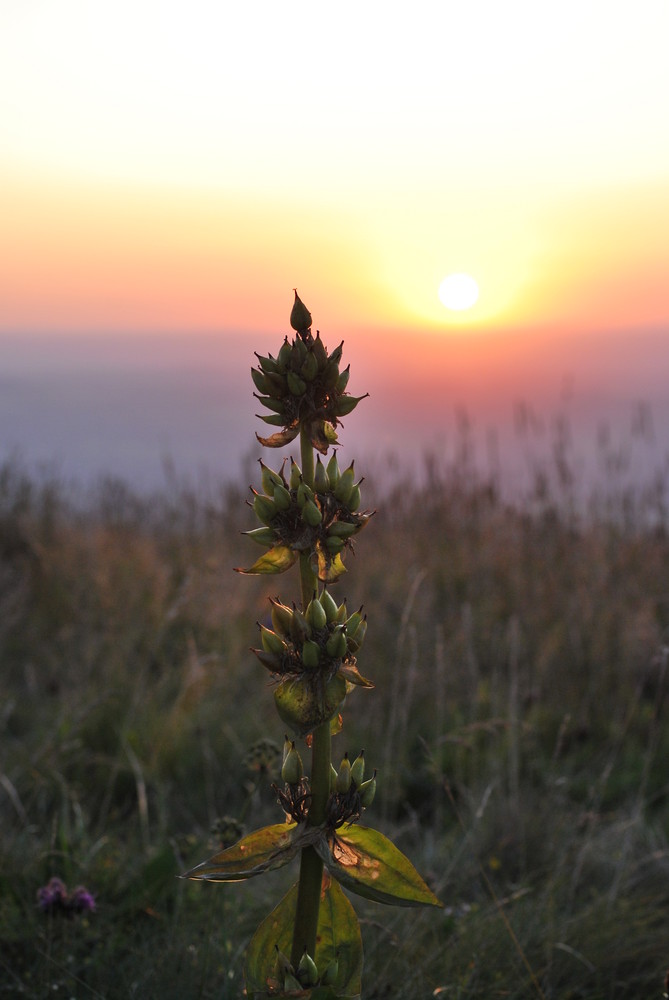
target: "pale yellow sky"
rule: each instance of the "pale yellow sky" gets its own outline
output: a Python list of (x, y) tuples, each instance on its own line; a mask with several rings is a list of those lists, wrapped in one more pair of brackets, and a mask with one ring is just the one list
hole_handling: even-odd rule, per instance
[[(223, 5), (212, 1), (120, 0), (112, 4), (78, 0), (0, 2), (0, 215), (0, 328), (47, 326), (59, 329), (267, 327), (292, 285), (309, 288), (336, 325), (351, 311), (361, 325), (442, 329), (537, 324), (552, 326), (656, 324), (669, 319), (665, 273), (669, 249), (669, 133), (664, 124), (669, 103), (669, 3), (571, 0), (552, 6), (528, 2), (415, 3), (392, 9), (381, 3)], [(469, 271), (481, 286), (480, 302), (467, 314), (449, 315), (436, 297), (440, 280), (451, 271)]]

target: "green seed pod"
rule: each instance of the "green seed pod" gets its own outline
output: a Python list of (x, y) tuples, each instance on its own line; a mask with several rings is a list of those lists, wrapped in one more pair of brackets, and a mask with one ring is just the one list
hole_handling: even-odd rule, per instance
[(303, 643), (302, 650), (302, 661), (303, 667), (307, 670), (314, 670), (318, 668), (320, 660), (320, 646), (312, 640), (308, 639)]
[(287, 637), (291, 636), (293, 613), (291, 609), (279, 602), (270, 599), (271, 607), (271, 618), (273, 627), (275, 631)]
[(360, 525), (345, 521), (337, 520), (328, 525), (327, 532), (330, 537), (336, 537), (346, 539), (357, 533), (360, 529)]
[(285, 375), (278, 372), (271, 372), (266, 374), (266, 379), (268, 387), (268, 395), (278, 399), (283, 399), (288, 393), (288, 389)]
[(336, 499), (341, 503), (346, 505), (350, 497), (354, 487), (355, 474), (354, 467), (354, 462), (351, 462), (350, 466), (342, 472), (333, 490)]
[(295, 746), (294, 740), (282, 766), (281, 773), (282, 780), (289, 784), (299, 784), (303, 776), (303, 764), (300, 755)]
[(299, 466), (291, 456), (290, 474), (289, 477), (289, 488), (292, 490), (297, 490), (301, 481), (301, 470)]
[(253, 503), (253, 508), (256, 515), (261, 522), (269, 527), (277, 512), (276, 506), (272, 498), (260, 494), (256, 494)]
[(279, 485), (283, 485), (280, 475), (269, 467), (260, 459), (259, 462), (261, 469), (261, 481), (264, 492), (269, 496), (273, 496), (275, 487)]
[(267, 526), (263, 526), (252, 530), (246, 531), (242, 533), (253, 541), (265, 547), (270, 547), (274, 545), (276, 539), (273, 529)]
[(291, 637), (295, 645), (299, 646), (303, 643), (305, 639), (310, 638), (311, 634), (311, 628), (304, 615), (294, 604), (293, 607), (293, 615), (291, 623)]
[(294, 289), (295, 298), (290, 317), (290, 326), (299, 333), (306, 331), (312, 326), (312, 318), (310, 312), (298, 296), (296, 289)]
[(318, 371), (323, 371), (327, 362), (327, 353), (324, 345), (320, 337), (320, 334), (317, 330), (317, 335), (312, 346), (312, 351), (317, 362), (318, 367)]
[(291, 370), (289, 370), (286, 375), (288, 388), (291, 394), (297, 397), (303, 396), (306, 391), (306, 382)]
[(336, 791), (343, 794), (349, 791), (351, 784), (351, 764), (348, 758), (348, 754), (346, 751), (341, 762), (337, 776), (336, 787)]
[(306, 359), (308, 351), (306, 344), (302, 338), (295, 338), (292, 343), (290, 363), (290, 369), (296, 374), (300, 371), (301, 367)]
[(277, 414), (284, 414), (285, 410), (285, 404), (282, 400), (267, 396), (261, 396), (255, 393), (254, 394), (255, 398), (261, 403), (261, 405)]
[(338, 400), (336, 406), (336, 412), (337, 416), (345, 416), (351, 413), (362, 399), (366, 398), (369, 394), (367, 393), (360, 397), (355, 397), (348, 395), (342, 395)]
[[(320, 595), (320, 601), (326, 613), (326, 619), (329, 624), (335, 621), (337, 617), (338, 609), (335, 601), (326, 587)], [(264, 529), (255, 529), (258, 530), (266, 530)]]
[(329, 359), (322, 374), (322, 380), (323, 384), (327, 389), (331, 390), (335, 389), (340, 375), (338, 363)]
[(284, 370), (288, 367), (291, 357), (292, 345), (289, 341), (287, 336), (286, 336), (277, 357), (277, 362), (279, 367)]
[(312, 382), (316, 377), (318, 373), (318, 363), (313, 350), (309, 350), (300, 370), (300, 375), (307, 383)]
[(350, 374), (350, 363), (345, 370), (340, 373), (337, 383), (336, 388), (338, 392), (343, 393), (345, 390), (349, 380)]
[(318, 597), (316, 595), (309, 603), (305, 611), (305, 617), (313, 629), (323, 629), (327, 623), (327, 618), (325, 610)]
[(271, 354), (265, 357), (260, 355), (256, 352), (253, 352), (258, 360), (260, 367), (265, 374), (278, 372), (278, 364), (276, 359)]
[(336, 555), (342, 551), (346, 544), (345, 540), (343, 539), (328, 535), (324, 541), (325, 546), (332, 555)]
[(280, 657), (273, 653), (269, 653), (263, 649), (252, 649), (251, 651), (253, 652), (263, 666), (273, 674), (279, 674), (283, 672), (283, 663)]
[(326, 470), (330, 484), (330, 488), (334, 490), (340, 476), (340, 470), (338, 465), (336, 449), (327, 464)]
[(314, 485), (316, 492), (323, 494), (329, 491), (330, 487), (330, 481), (326, 469), (318, 455), (317, 457), (314, 476)]
[(365, 616), (351, 637), (357, 644), (359, 649), (362, 645), (366, 636), (367, 628), (367, 621)]
[(306, 524), (312, 527), (317, 527), (322, 521), (322, 513), (313, 500), (307, 500), (302, 509), (301, 515)]
[(377, 782), (376, 781), (377, 770), (375, 769), (373, 773), (373, 777), (363, 782), (359, 789), (361, 805), (366, 808), (372, 805), (375, 795)]
[(277, 980), (283, 984), (286, 975), (294, 975), (294, 968), (287, 956), (279, 950), (278, 945), (275, 943), (275, 949), (276, 953), (275, 960), (275, 972)]
[(289, 993), (299, 991), (303, 995), (304, 989), (302, 984), (292, 973), (287, 973), (283, 980), (283, 991)]
[(332, 763), (330, 763), (330, 775), (329, 790), (331, 794), (336, 791), (337, 773), (336, 769)]
[(362, 610), (362, 605), (359, 610), (353, 613), (346, 621), (346, 632), (348, 636), (353, 636), (363, 619)]
[(273, 497), (277, 510), (284, 511), (289, 509), (292, 503), (291, 495), (287, 488), (281, 484), (275, 485)]
[(281, 719), (297, 736), (305, 736), (321, 724), (334, 716), (340, 708), (345, 698), (347, 688), (345, 679), (335, 674), (321, 691), (321, 685), (314, 685), (312, 676), (297, 677), (284, 677), (274, 691), (275, 706)]
[(342, 340), (338, 347), (333, 350), (329, 356), (329, 360), (335, 362), (338, 364), (340, 363), (343, 352), (344, 341)]
[(339, 969), (339, 962), (336, 955), (327, 965), (320, 979), (320, 985), (335, 985), (338, 977)]
[(265, 373), (262, 372), (255, 368), (251, 368), (251, 376), (255, 386), (262, 395), (270, 395), (270, 384)]
[(346, 603), (345, 601), (338, 607), (337, 612), (336, 621), (339, 623), (345, 624), (348, 618), (348, 613)]
[(360, 508), (361, 498), (359, 484), (355, 484), (349, 497), (347, 504), (349, 510), (352, 514)]
[(286, 422), (284, 415), (279, 413), (278, 413), (268, 415), (258, 414), (255, 415), (264, 422), (271, 426), (284, 426)]
[(284, 736), (284, 740), (282, 756), (282, 764), (284, 763), (291, 749), (294, 744), (290, 739), (286, 733)]
[(297, 977), (303, 985), (307, 987), (315, 986), (318, 981), (318, 971), (315, 963), (313, 959), (308, 953), (306, 947), (297, 968), (296, 973)]
[(365, 764), (364, 757), (364, 748), (355, 759), (351, 766), (351, 779), (359, 790), (362, 785), (364, 777)]
[(268, 652), (276, 655), (282, 657), (287, 651), (286, 643), (278, 634), (262, 625), (260, 625), (261, 641), (263, 648)]
[(301, 509), (304, 507), (308, 500), (314, 500), (314, 494), (310, 487), (305, 482), (300, 482), (297, 488), (296, 493), (298, 505)]
[(325, 646), (327, 654), (333, 659), (341, 659), (346, 655), (347, 649), (347, 642), (345, 632), (343, 626), (339, 626), (329, 637)]

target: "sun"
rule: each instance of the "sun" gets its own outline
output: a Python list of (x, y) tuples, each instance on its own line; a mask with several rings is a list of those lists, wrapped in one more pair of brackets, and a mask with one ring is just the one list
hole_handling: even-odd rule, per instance
[(439, 298), (445, 307), (453, 311), (464, 311), (473, 307), (479, 298), (479, 291), (478, 284), (472, 276), (466, 273), (452, 273), (443, 279), (439, 287), (438, 294)]

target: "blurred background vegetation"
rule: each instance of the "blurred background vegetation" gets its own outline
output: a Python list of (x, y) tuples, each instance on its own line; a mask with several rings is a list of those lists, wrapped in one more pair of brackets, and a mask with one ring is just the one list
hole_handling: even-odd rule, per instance
[[(664, 473), (646, 487), (617, 489), (615, 475), (584, 502), (576, 474), (559, 448), (533, 470), (522, 496), (505, 501), (494, 476), (476, 474), (463, 447), (452, 462), (427, 457), (418, 483), (396, 465), (366, 478), (363, 504), (379, 511), (358, 541), (334, 596), (369, 613), (369, 628), (359, 667), (378, 687), (349, 697), (334, 754), (365, 748), (368, 763), (379, 768), (379, 789), (369, 820), (399, 843), (446, 905), (444, 911), (398, 910), (354, 899), (364, 929), (364, 998), (660, 998), (669, 957), (665, 917), (669, 909), (669, 728), (665, 720), (669, 647), (669, 542)], [(32, 997), (240, 998), (244, 948), (256, 926), (297, 876), (292, 868), (240, 885), (195, 884), (175, 877), (220, 847), (222, 816), (251, 828), (282, 819), (269, 785), (276, 775), (268, 738), (281, 747), (284, 729), (273, 710), (272, 681), (250, 652), (271, 597), (296, 598), (296, 578), (243, 579), (231, 571), (258, 553), (239, 532), (255, 525), (241, 486), (193, 487), (172, 475), (155, 496), (137, 496), (125, 482), (109, 479), (79, 497), (55, 478), (36, 481), (13, 460), (0, 467), (0, 995)], [(96, 912), (68, 917), (39, 910), (36, 893), (54, 874), (95, 894)], [(243, 483), (260, 480), (251, 466)]]

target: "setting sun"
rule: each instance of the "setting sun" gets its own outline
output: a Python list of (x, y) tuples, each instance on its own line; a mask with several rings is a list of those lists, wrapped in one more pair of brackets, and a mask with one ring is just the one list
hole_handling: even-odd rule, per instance
[(450, 310), (457, 311), (464, 311), (473, 307), (479, 299), (479, 286), (473, 277), (466, 273), (453, 273), (444, 278), (439, 287), (438, 295), (444, 306)]

